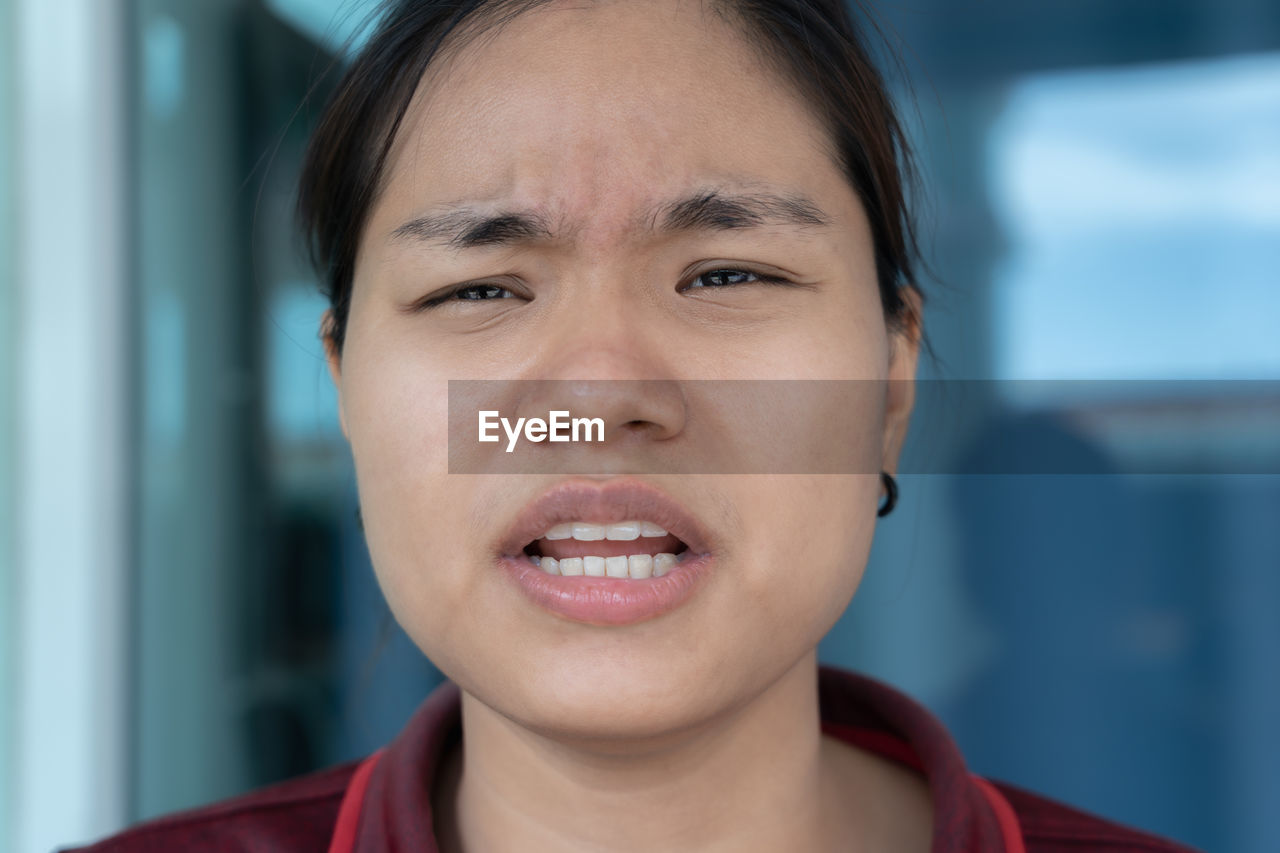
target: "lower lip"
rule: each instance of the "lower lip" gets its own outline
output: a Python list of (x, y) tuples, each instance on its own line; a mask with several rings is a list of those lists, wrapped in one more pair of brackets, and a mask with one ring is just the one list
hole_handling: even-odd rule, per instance
[(504, 569), (525, 595), (542, 608), (570, 620), (595, 625), (628, 625), (652, 619), (674, 610), (690, 599), (710, 570), (712, 561), (710, 553), (687, 557), (661, 578), (637, 579), (550, 575), (523, 557), (504, 556), (501, 560)]

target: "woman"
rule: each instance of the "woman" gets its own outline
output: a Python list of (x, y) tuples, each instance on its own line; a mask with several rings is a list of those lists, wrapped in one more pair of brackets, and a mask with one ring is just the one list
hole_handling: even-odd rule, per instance
[[(922, 329), (899, 166), (905, 149), (890, 103), (841, 5), (833, 0), (478, 1), (396, 6), (348, 72), (319, 126), (302, 182), (301, 208), (333, 300), (324, 331), (344, 429), (355, 459), (365, 531), (378, 580), (400, 625), (452, 681), (432, 694), (398, 738), (374, 757), (129, 831), (91, 850), (777, 851), (1184, 850), (968, 773), (947, 733), (924, 709), (879, 683), (816, 665), (816, 645), (847, 605), (863, 574), (877, 516), (893, 509), (895, 464), (905, 435)], [(517, 418), (573, 409), (599, 417), (607, 430), (599, 447), (526, 444), (521, 468), (468, 436), (485, 410)], [(782, 379), (791, 406), (735, 398), (735, 382)], [(826, 409), (830, 381), (861, 390), (857, 405)], [(466, 379), (468, 395), (451, 398), (449, 381)], [(718, 380), (701, 396), (691, 380)], [(764, 411), (764, 425), (735, 417)]]

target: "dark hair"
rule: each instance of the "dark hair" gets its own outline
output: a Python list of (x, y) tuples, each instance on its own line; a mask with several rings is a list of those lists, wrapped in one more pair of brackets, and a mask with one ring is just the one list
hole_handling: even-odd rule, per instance
[[(452, 48), (549, 0), (390, 0), (381, 6), (376, 27), (339, 82), (313, 134), (301, 174), (298, 201), (299, 220), (331, 307), (331, 323), (323, 332), (331, 344), (342, 351), (359, 242), (371, 208), (381, 188), (389, 152), (424, 72), (452, 35)], [(831, 134), (840, 165), (861, 202), (870, 223), (881, 303), (891, 328), (913, 319), (900, 288), (915, 284), (916, 239), (904, 189), (914, 175), (909, 147), (883, 80), (842, 0), (710, 0), (712, 6), (738, 24), (810, 103)]]

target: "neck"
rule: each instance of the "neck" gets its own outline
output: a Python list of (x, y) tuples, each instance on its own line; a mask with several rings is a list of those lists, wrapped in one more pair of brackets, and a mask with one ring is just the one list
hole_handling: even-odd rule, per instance
[(743, 707), (694, 730), (668, 736), (660, 743), (587, 745), (549, 738), (522, 728), (464, 692), (462, 709), (465, 748), (437, 786), (438, 832), (443, 850), (464, 848), (471, 853), (519, 849), (523, 851), (624, 850), (705, 851), (848, 850), (851, 838), (869, 841), (882, 833), (870, 823), (875, 811), (856, 793), (872, 781), (871, 759), (822, 737), (820, 730), (816, 656), (811, 652)]

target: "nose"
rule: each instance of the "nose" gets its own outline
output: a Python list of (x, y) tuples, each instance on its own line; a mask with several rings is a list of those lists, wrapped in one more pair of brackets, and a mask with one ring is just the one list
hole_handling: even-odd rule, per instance
[(520, 381), (514, 395), (517, 415), (530, 418), (545, 417), (552, 412), (569, 412), (569, 416), (601, 420), (602, 444), (607, 447), (630, 449), (642, 444), (671, 440), (683, 433), (687, 419), (687, 401), (680, 383), (673, 379), (648, 379), (629, 376), (615, 376), (604, 378), (576, 379), (550, 378)]
[(687, 418), (686, 399), (673, 367), (675, 347), (661, 316), (642, 298), (647, 289), (618, 270), (610, 272), (598, 267), (589, 280), (571, 288), (575, 296), (560, 305), (528, 374), (534, 379), (518, 389), (518, 413), (534, 416), (558, 409), (604, 419), (606, 443), (629, 444), (669, 440), (683, 432)]
[[(689, 420), (688, 401), (680, 379), (673, 371), (675, 347), (657, 310), (645, 305), (637, 287), (625, 288), (623, 280), (599, 281), (594, 288), (574, 287), (575, 295), (555, 307), (517, 378), (449, 383), (452, 435), (475, 435), (474, 430), (453, 433), (452, 423), (475, 423), (477, 409), (497, 413), (490, 421), (505, 420), (515, 431), (533, 423), (535, 438), (524, 432), (515, 441), (489, 442), (471, 458), (484, 460), (478, 470), (492, 471), (597, 474), (660, 472), (666, 470)], [(462, 472), (461, 461), (450, 438), (451, 470)], [(550, 428), (554, 417), (561, 425), (574, 424), (554, 434)], [(544, 438), (541, 423), (549, 425)]]

